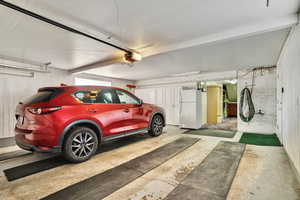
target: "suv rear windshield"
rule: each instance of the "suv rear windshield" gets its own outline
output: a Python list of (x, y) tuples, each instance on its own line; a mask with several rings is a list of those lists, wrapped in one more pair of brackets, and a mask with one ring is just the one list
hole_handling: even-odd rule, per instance
[(50, 90), (46, 90), (38, 91), (38, 93), (28, 98), (23, 101), (22, 102), (22, 103), (27, 104), (32, 104), (45, 102), (49, 101), (59, 94), (60, 92), (60, 90), (54, 90), (48, 89)]

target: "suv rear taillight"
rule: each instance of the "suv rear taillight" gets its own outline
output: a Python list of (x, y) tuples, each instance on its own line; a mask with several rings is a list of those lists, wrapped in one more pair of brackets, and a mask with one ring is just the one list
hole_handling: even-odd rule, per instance
[(59, 106), (55, 107), (46, 107), (32, 108), (28, 108), (28, 111), (33, 114), (38, 114), (38, 115), (42, 114), (46, 114), (54, 112), (59, 110), (62, 108)]

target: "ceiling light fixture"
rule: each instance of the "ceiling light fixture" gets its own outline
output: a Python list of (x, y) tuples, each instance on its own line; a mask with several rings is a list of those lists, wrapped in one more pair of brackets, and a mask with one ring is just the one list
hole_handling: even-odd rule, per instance
[(0, 73), (0, 74), (7, 75), (17, 76), (26, 77), (34, 77), (34, 73), (32, 72), (24, 72), (18, 71), (6, 70), (2, 70), (1, 68)]
[(232, 84), (236, 84), (237, 83), (237, 79), (234, 79), (227, 81)]
[(142, 59), (142, 55), (140, 53), (136, 52), (129, 52), (125, 54), (124, 53), (124, 58), (125, 62), (133, 63), (134, 62), (141, 61)]
[(39, 64), (28, 61), (26, 61), (22, 59), (16, 58), (0, 55), (0, 68), (3, 68), (25, 70), (39, 72), (48, 72), (48, 66), (50, 63), (43, 64)]
[(174, 74), (169, 75), (175, 77), (184, 76), (197, 75), (201, 73), (200, 71), (196, 71), (192, 72), (188, 72), (175, 74)]

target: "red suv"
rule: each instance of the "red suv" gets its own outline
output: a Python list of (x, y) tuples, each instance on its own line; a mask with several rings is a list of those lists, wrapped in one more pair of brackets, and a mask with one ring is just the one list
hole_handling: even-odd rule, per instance
[(159, 136), (162, 132), (165, 122), (165, 117), (163, 109), (154, 105), (143, 103), (143, 101), (125, 90), (118, 88), (94, 86), (62, 86), (60, 87), (48, 87), (39, 89), (37, 94), (18, 104), (16, 111), (16, 117), (17, 121), (15, 131), (15, 137), (17, 145), (23, 149), (32, 151), (47, 152), (62, 152), (66, 159), (73, 162), (81, 162), (90, 158), (96, 151), (101, 142), (131, 135), (148, 132), (152, 136)]

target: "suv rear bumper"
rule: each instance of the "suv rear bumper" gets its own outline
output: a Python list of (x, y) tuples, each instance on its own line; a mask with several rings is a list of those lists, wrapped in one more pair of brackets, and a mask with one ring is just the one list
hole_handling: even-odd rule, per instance
[[(30, 151), (50, 153), (57, 153), (61, 152), (61, 148), (60, 146), (50, 147), (42, 146), (38, 146), (31, 144), (30, 143), (26, 141), (24, 134), (20, 134), (20, 133), (15, 135), (15, 139), (17, 146), (18, 146), (22, 149)], [(20, 131), (16, 130), (14, 131), (18, 132)]]
[(16, 140), (16, 142), (17, 146), (18, 146), (22, 149), (29, 151), (41, 152), (46, 153), (59, 153), (61, 152), (61, 148), (59, 147), (55, 147), (47, 149), (42, 149), (39, 147), (32, 145), (24, 143), (21, 142)]

